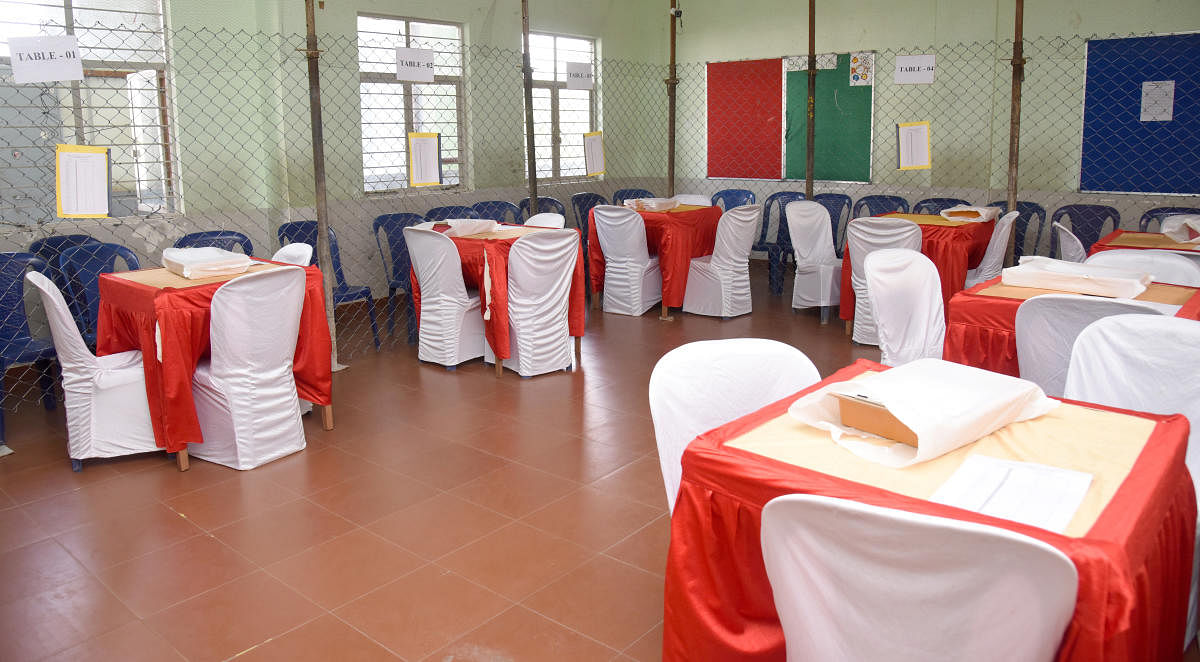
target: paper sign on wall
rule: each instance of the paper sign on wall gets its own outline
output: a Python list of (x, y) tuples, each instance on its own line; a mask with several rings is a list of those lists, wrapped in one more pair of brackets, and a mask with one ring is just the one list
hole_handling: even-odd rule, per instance
[(12, 37), (8, 38), (14, 82), (18, 84), (45, 82), (83, 80), (83, 71), (76, 37), (72, 35), (59, 36)]
[(56, 148), (56, 199), (58, 216), (66, 218), (84, 218), (107, 217), (109, 213), (110, 185), (110, 152), (108, 147), (85, 146), (58, 144)]
[(921, 55), (900, 55), (896, 56), (894, 79), (895, 84), (930, 84), (934, 82), (935, 68), (935, 54), (923, 54)]
[(597, 132), (585, 133), (583, 138), (585, 165), (585, 169), (588, 176), (592, 176), (604, 174), (605, 170), (605, 160), (603, 146), (603, 139), (602, 132), (598, 131)]
[(574, 90), (590, 90), (594, 89), (594, 78), (593, 65), (590, 63), (585, 63), (565, 62), (567, 78), (566, 88)]
[(849, 84), (852, 86), (868, 86), (872, 85), (875, 77), (874, 70), (874, 54), (871, 52), (850, 53), (850, 80)]
[(930, 132), (930, 122), (897, 123), (898, 145), (898, 169), (903, 170), (931, 169)]
[(396, 47), (396, 76), (397, 80), (409, 82), (434, 82), (434, 50)]
[(408, 133), (409, 183), (412, 187), (441, 185), (442, 181), (440, 154), (440, 133)]
[(1175, 80), (1165, 81), (1146, 81), (1142, 83), (1142, 89), (1140, 113), (1140, 121), (1146, 122), (1153, 121), (1161, 121), (1168, 122), (1173, 120)]

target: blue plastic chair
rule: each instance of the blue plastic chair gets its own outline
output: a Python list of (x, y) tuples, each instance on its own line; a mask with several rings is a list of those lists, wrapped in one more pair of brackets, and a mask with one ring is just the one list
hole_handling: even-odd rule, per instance
[(67, 292), (67, 282), (58, 268), (58, 260), (61, 252), (67, 248), (93, 243), (102, 243), (87, 234), (73, 234), (71, 235), (55, 235), (36, 240), (31, 243), (29, 252), (40, 258), (45, 262), (48, 275), (63, 293)]
[(912, 213), (934, 215), (940, 214), (945, 209), (956, 206), (970, 206), (970, 202), (962, 199), (954, 198), (929, 198), (918, 201), (912, 208)]
[(186, 234), (175, 242), (174, 248), (197, 247), (215, 247), (234, 252), (235, 247), (240, 247), (243, 253), (248, 256), (253, 255), (253, 244), (247, 236), (239, 232), (227, 230), (217, 230), (213, 231), (203, 231)]
[[(404, 292), (407, 298), (407, 343), (416, 344), (418, 337), (418, 328), (411, 279), (411, 260), (403, 234), (403, 228), (415, 226), (425, 220), (419, 215), (412, 213), (394, 213), (378, 216), (373, 223), (373, 231), (384, 265), (390, 265), (388, 304), (388, 333), (394, 335), (396, 305), (395, 295), (398, 290)], [(387, 243), (386, 250), (380, 238), (381, 228)]]
[(130, 249), (116, 243), (93, 243), (65, 249), (60, 254), (58, 267), (64, 276), (69, 294), (66, 299), (82, 335), (89, 346), (95, 345), (99, 303), (99, 274), (116, 272), (116, 260), (121, 257), (129, 271), (141, 268), (139, 261)]
[(645, 189), (633, 188), (619, 189), (614, 193), (613, 200), (613, 204), (618, 206), (623, 205), (624, 201), (628, 199), (649, 198), (657, 197), (653, 193)]
[(728, 210), (740, 206), (752, 204), (756, 203), (756, 197), (754, 193), (745, 189), (724, 189), (715, 193), (711, 198), (712, 205), (719, 206), (724, 210)]
[[(52, 342), (48, 339), (35, 339), (30, 334), (24, 299), (25, 272), (31, 268), (42, 272), (46, 272), (46, 263), (40, 258), (28, 252), (0, 253), (0, 376), (5, 375), (10, 366), (32, 362), (38, 371), (43, 405), (47, 410), (54, 410), (56, 403), (52, 371), (55, 354)], [(0, 444), (5, 442), (3, 409), (0, 405)], [(5, 379), (0, 379), (0, 404), (7, 393)]]
[[(334, 305), (359, 301), (365, 301), (376, 350), (381, 346), (374, 307), (374, 300), (369, 287), (364, 285), (348, 285), (345, 280), (335, 231), (329, 227), (328, 232), (329, 245), (335, 276), (335, 285), (332, 291)], [(311, 265), (317, 264), (317, 253), (315, 249), (317, 241), (317, 222), (310, 220), (283, 223), (276, 232), (281, 246), (291, 243), (306, 243), (314, 247)]]
[(599, 194), (588, 192), (580, 192), (572, 195), (571, 199), (577, 225), (581, 234), (585, 276), (585, 297), (590, 304), (591, 297), (590, 276), (590, 267), (588, 257), (588, 248), (589, 234), (588, 219), (591, 209), (596, 206), (609, 204), (607, 200)]
[(464, 206), (452, 205), (432, 208), (428, 210), (424, 216), (425, 220), (437, 222), (449, 219), (476, 219), (480, 218), (480, 214), (470, 207)]
[(847, 225), (850, 219), (853, 202), (850, 196), (838, 193), (821, 193), (813, 195), (813, 201), (823, 205), (828, 211), (830, 215), (836, 255), (841, 259), (844, 254)]
[[(557, 213), (566, 216), (566, 209), (562, 202), (552, 197), (544, 196), (538, 196), (538, 213)], [(526, 220), (532, 215), (530, 212), (530, 199), (527, 197), (520, 201), (519, 208), (522, 214), (522, 218)]]
[[(1071, 204), (1056, 209), (1050, 219), (1050, 226), (1066, 217), (1070, 219), (1069, 227), (1083, 245), (1086, 253), (1092, 246), (1105, 232), (1105, 228), (1111, 224), (1109, 231), (1114, 230), (1120, 226), (1120, 214), (1115, 208), (1103, 205), (1085, 204)], [(1057, 233), (1051, 233), (1051, 257), (1056, 257), (1059, 253)]]
[(523, 220), (522, 211), (515, 204), (505, 201), (495, 200), (476, 203), (471, 207), (477, 214), (479, 218), (495, 220), (502, 223), (523, 224)]
[[(769, 292), (780, 296), (783, 291), (783, 274), (788, 258), (792, 251), (792, 246), (785, 216), (786, 205), (791, 202), (805, 199), (805, 195), (800, 192), (782, 191), (769, 196), (763, 206), (761, 227), (756, 241), (752, 246), (752, 250), (767, 252), (769, 273)], [(771, 218), (773, 209), (778, 209), (778, 220), (776, 236), (768, 239)], [(717, 201), (717, 196), (726, 191), (722, 191), (712, 197), (715, 205)]]
[[(1018, 216), (1013, 225), (1014, 245), (1014, 263), (1019, 262), (1020, 257), (1025, 254), (1026, 237), (1032, 221), (1036, 218), (1035, 235), (1033, 246), (1033, 253), (1036, 254), (1041, 240), (1043, 229), (1046, 225), (1047, 212), (1043, 206), (1033, 202), (1017, 200), (1017, 206)], [(1002, 209), (1001, 215), (1009, 211), (1006, 199), (988, 204)]]
[(1200, 208), (1186, 207), (1159, 207), (1151, 209), (1144, 213), (1139, 221), (1139, 231), (1144, 232), (1148, 231), (1151, 223), (1158, 223), (1160, 229), (1162, 220), (1167, 216), (1179, 214), (1200, 214)]
[(852, 219), (867, 216), (881, 216), (892, 212), (908, 213), (910, 209), (907, 200), (900, 196), (884, 195), (870, 195), (862, 197), (855, 203), (852, 212)]

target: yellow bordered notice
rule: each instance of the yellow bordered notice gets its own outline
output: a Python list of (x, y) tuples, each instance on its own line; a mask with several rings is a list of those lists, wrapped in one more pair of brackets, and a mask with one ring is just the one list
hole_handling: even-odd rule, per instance
[(927, 120), (922, 122), (897, 123), (898, 153), (898, 170), (906, 170), (931, 169), (931, 155), (930, 124)]
[(103, 218), (109, 216), (111, 191), (111, 174), (110, 151), (109, 147), (57, 144), (56, 149), (56, 200), (57, 216), (65, 218)]
[(601, 131), (597, 131), (583, 134), (583, 140), (585, 164), (585, 168), (587, 176), (593, 176), (600, 175), (605, 173), (605, 158), (603, 144), (603, 136)]
[(427, 186), (442, 185), (442, 176), (440, 154), (440, 133), (421, 133), (411, 132), (407, 134), (408, 140), (408, 157), (409, 185), (414, 187)]

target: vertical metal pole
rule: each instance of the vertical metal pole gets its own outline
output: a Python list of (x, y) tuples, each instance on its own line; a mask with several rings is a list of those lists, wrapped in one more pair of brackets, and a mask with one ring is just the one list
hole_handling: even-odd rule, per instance
[(815, 157), (815, 87), (817, 72), (815, 46), (815, 0), (809, 0), (808, 15), (808, 89), (806, 110), (807, 114), (807, 128), (805, 166), (806, 177), (805, 182), (805, 197), (810, 200), (813, 198), (814, 167)]
[[(1012, 69), (1008, 176), (1007, 193), (1007, 208), (1011, 211), (1017, 209), (1017, 199), (1021, 102), (1022, 85), (1026, 60), (1023, 56), (1023, 0), (1016, 0)], [(1006, 254), (1005, 264), (1011, 263), (1014, 255), (1015, 233), (1010, 233), (1009, 244)]]
[(537, 191), (536, 154), (534, 131), (534, 120), (532, 86), (532, 71), (529, 40), (529, 23), (528, 0), (521, 0), (522, 17), (523, 53), (522, 69), (524, 85), (527, 161), (527, 170), (530, 204), (528, 212), (531, 216), (539, 212)]
[(314, 0), (305, 0), (307, 35), (305, 52), (308, 68), (311, 130), (314, 168), (314, 185), (317, 231), (316, 246), (319, 266), (323, 274), (326, 315), (333, 343), (332, 363), (337, 367), (337, 341), (333, 310), (332, 291), (333, 266), (328, 237), (328, 213), (326, 193), (326, 179), (323, 143), (323, 132), (319, 69), (320, 52), (317, 43)]
[[(83, 116), (81, 86), (79, 81), (70, 81), (72, 112), (75, 132), (76, 144), (85, 146), (86, 140)], [(67, 35), (75, 35), (75, 28), (73, 14), (73, 0), (64, 0), (64, 8), (65, 30)]]
[(667, 86), (668, 110), (667, 181), (668, 187), (667, 196), (672, 198), (675, 194), (676, 177), (675, 173), (676, 157), (676, 97), (678, 80), (677, 75), (676, 46), (678, 16), (676, 15), (677, 4), (676, 0), (670, 0), (670, 17), (669, 76), (665, 81)]

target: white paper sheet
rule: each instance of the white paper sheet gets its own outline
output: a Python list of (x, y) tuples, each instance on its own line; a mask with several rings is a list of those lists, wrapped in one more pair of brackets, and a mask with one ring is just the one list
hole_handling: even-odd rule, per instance
[(439, 134), (433, 133), (408, 133), (409, 150), (410, 186), (428, 186), (441, 184), (440, 147)]
[(431, 49), (422, 49), (398, 47), (395, 49), (396, 55), (396, 79), (401, 81), (414, 82), (433, 82), (435, 73), (434, 66), (435, 51)]
[(922, 169), (931, 169), (930, 138), (930, 128), (928, 122), (901, 123), (897, 125), (898, 145), (898, 166), (899, 170)]
[(59, 151), (57, 155), (58, 199), (60, 214), (66, 216), (106, 217), (109, 213), (109, 185), (108, 156), (107, 152), (85, 152)]
[(586, 175), (591, 176), (603, 174), (605, 171), (605, 158), (603, 146), (603, 137), (602, 132), (585, 133), (583, 139)]
[(83, 71), (76, 37), (72, 35), (42, 36), (20, 37), (12, 36), (8, 37), (13, 79), (16, 84), (44, 82), (83, 80)]
[(898, 84), (930, 84), (934, 82), (936, 54), (922, 54), (920, 55), (897, 55), (895, 59), (894, 82)]
[(572, 90), (592, 90), (594, 87), (594, 73), (592, 63), (565, 62), (565, 71), (567, 75), (567, 83), (566, 88)]
[(969, 455), (955, 472), (931, 497), (932, 501), (1030, 525), (1060, 533), (1066, 529), (1086, 495), (1093, 478), (1091, 474), (1034, 463), (1011, 461), (979, 455)]
[(1070, 293), (1119, 298), (1133, 298), (1141, 294), (1152, 281), (1150, 274), (1127, 269), (1096, 264), (1076, 263), (1053, 259), (1043, 256), (1023, 256), (1018, 266), (1003, 269), (1001, 280), (1003, 285), (1055, 290)]
[(1153, 121), (1173, 121), (1173, 115), (1175, 84), (1175, 80), (1165, 81), (1146, 81), (1142, 83), (1142, 89), (1140, 109), (1140, 121), (1144, 122)]

